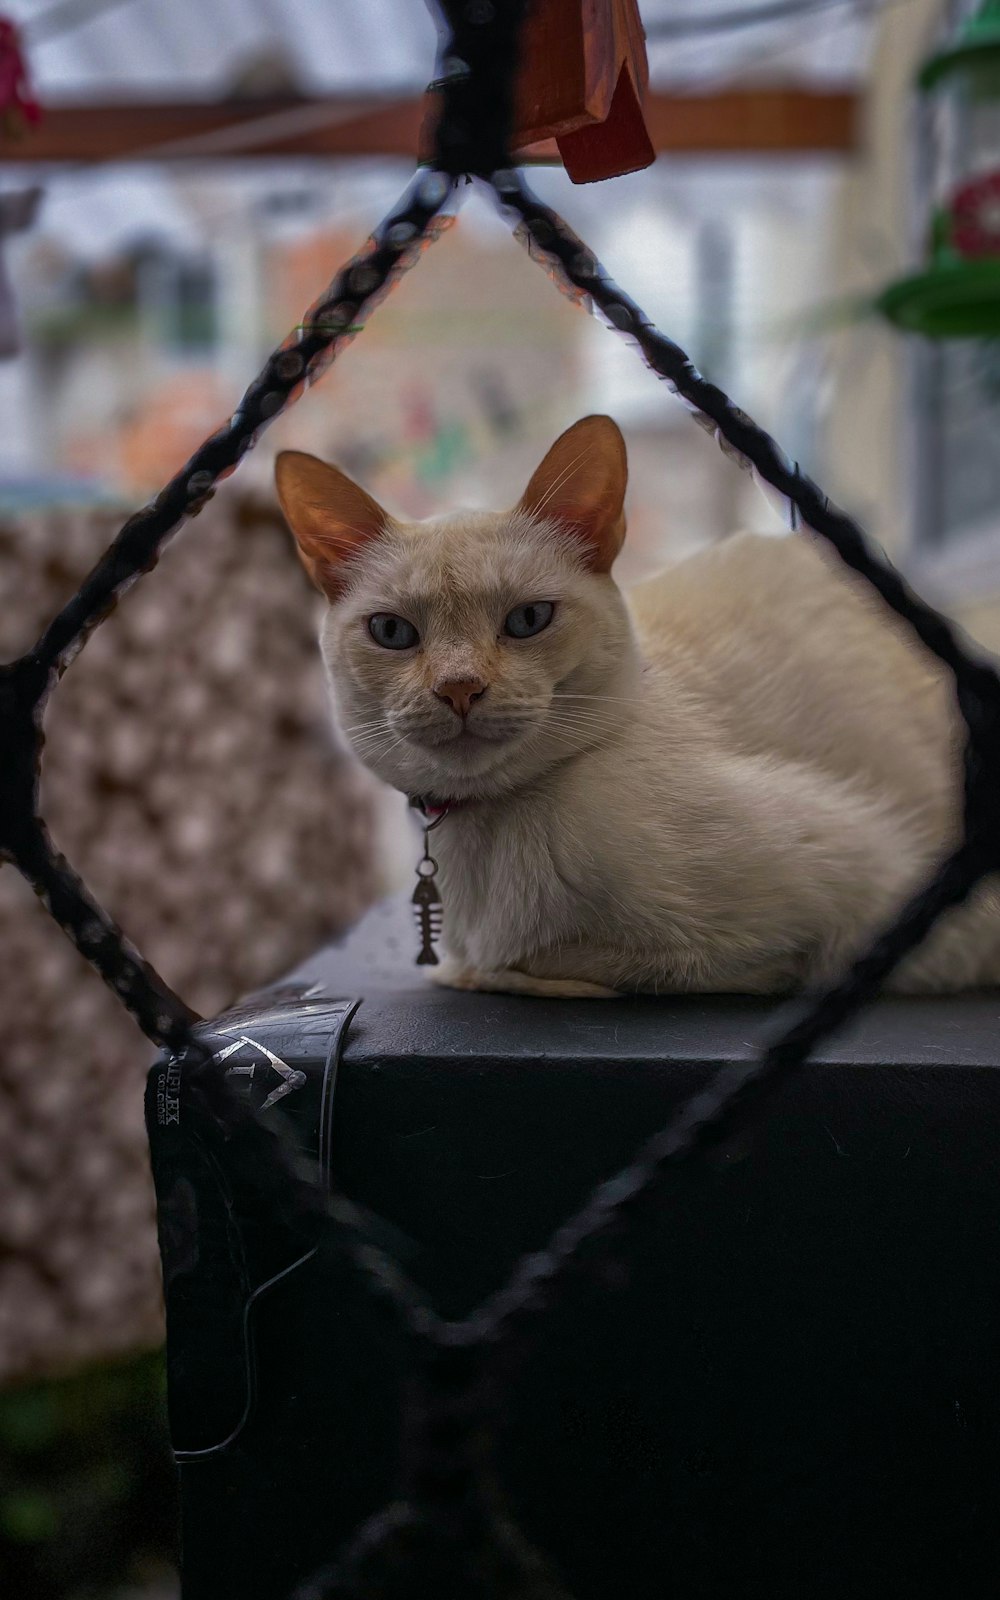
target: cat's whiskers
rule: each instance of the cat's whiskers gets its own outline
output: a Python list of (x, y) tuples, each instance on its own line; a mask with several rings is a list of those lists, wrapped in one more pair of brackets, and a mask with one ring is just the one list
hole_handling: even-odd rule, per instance
[(353, 739), (352, 743), (356, 753), (364, 759), (369, 759), (378, 748), (398, 734), (398, 730), (390, 724)]
[(612, 731), (619, 731), (630, 722), (627, 713), (613, 704), (606, 706), (575, 705), (561, 707), (554, 701), (545, 718), (545, 725), (597, 729)]
[(572, 753), (581, 754), (586, 750), (594, 748), (614, 738), (616, 730), (612, 727), (571, 725), (564, 727), (550, 727), (545, 730), (544, 736), (546, 743), (557, 744), (564, 750)]
[(613, 734), (613, 728), (591, 725), (570, 724), (546, 727), (544, 734), (545, 740), (559, 738), (564, 744), (578, 747), (591, 744), (595, 741), (602, 741)]
[(544, 714), (548, 715), (554, 713), (565, 716), (613, 716), (620, 720), (623, 714), (615, 704), (606, 705), (585, 703), (581, 704), (564, 704), (557, 696), (550, 703)]
[(566, 727), (546, 725), (543, 731), (543, 737), (547, 743), (557, 744), (571, 752), (580, 752), (591, 740), (598, 739), (614, 730), (607, 728), (583, 728), (572, 724)]
[(570, 712), (551, 711), (541, 725), (546, 728), (554, 726), (572, 727), (597, 727), (618, 728), (622, 725), (620, 715), (610, 711), (605, 712), (576, 708)]
[(389, 726), (387, 713), (381, 712), (375, 716), (354, 724), (341, 726), (341, 731), (345, 733), (358, 732), (379, 726)]
[(341, 730), (354, 749), (364, 745), (373, 739), (395, 731), (385, 722), (362, 727), (358, 729), (347, 729)]
[(361, 735), (374, 730), (384, 730), (392, 727), (387, 714), (383, 713), (378, 716), (343, 728), (342, 732)]
[[(615, 731), (620, 724), (620, 713), (613, 704), (603, 705), (574, 704), (561, 707), (558, 696), (547, 708), (535, 707), (530, 714), (508, 713), (514, 721), (495, 742), (501, 748), (510, 740), (534, 734), (562, 753), (572, 755)], [(384, 765), (395, 751), (412, 736), (428, 729), (410, 728), (403, 729), (383, 715), (350, 725), (342, 731), (348, 735), (356, 756), (374, 769)], [(449, 740), (437, 747), (442, 756), (455, 754), (455, 741)]]
[(599, 701), (612, 702), (616, 704), (647, 704), (646, 698), (641, 696), (616, 696), (592, 694), (575, 694), (558, 691), (553, 694), (552, 703), (555, 704), (564, 701)]
[[(600, 715), (600, 703), (605, 702), (611, 705), (646, 703), (639, 697), (629, 697), (556, 693), (548, 705), (533, 706), (525, 712), (511, 707), (507, 714), (517, 725), (510, 730), (518, 733), (526, 726), (541, 726), (556, 710), (579, 718), (588, 715)], [(391, 733), (403, 731), (404, 736), (428, 730), (414, 726), (401, 731), (397, 722), (390, 721), (387, 715), (383, 714), (356, 723), (341, 726), (339, 730), (344, 736), (351, 736), (354, 742), (361, 742), (365, 736), (384, 732)]]
[(405, 742), (405, 735), (399, 738), (385, 750), (379, 752), (376, 756), (372, 757), (374, 761), (379, 762), (383, 761), (401, 744)]
[(358, 752), (361, 759), (368, 763), (384, 760), (387, 754), (399, 744), (403, 742), (402, 738), (394, 740), (387, 737), (382, 740), (371, 744), (365, 750)]

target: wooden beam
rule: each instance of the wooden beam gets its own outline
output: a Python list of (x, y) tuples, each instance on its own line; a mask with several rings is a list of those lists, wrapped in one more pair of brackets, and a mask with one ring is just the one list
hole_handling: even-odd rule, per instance
[(259, 157), (264, 155), (407, 156), (416, 150), (422, 110), (419, 99), (395, 101), (357, 97), (321, 99), (287, 98), (229, 102), (125, 102), (95, 105), (56, 105), (46, 108), (41, 123), (18, 139), (0, 138), (0, 160), (91, 162)]
[(859, 96), (851, 91), (816, 91), (792, 88), (761, 88), (692, 95), (648, 93), (643, 109), (653, 145), (659, 153), (670, 152), (694, 154), (788, 154), (826, 151), (847, 153), (859, 148)]
[[(420, 99), (390, 101), (344, 96), (325, 100), (291, 98), (203, 104), (142, 102), (92, 105), (58, 105), (47, 108), (42, 122), (19, 139), (0, 138), (0, 162), (88, 163), (290, 156), (415, 158), (424, 106)], [(645, 98), (645, 119), (656, 151), (690, 155), (793, 154), (813, 152), (851, 152), (858, 145), (858, 96), (852, 92), (762, 88), (689, 95), (650, 91)], [(554, 144), (550, 140), (519, 153), (528, 161), (558, 160)]]

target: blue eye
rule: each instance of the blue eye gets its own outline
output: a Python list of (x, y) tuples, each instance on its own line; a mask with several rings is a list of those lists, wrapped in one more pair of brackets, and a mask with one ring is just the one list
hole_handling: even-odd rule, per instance
[(520, 605), (512, 610), (505, 619), (504, 632), (509, 636), (516, 638), (526, 638), (534, 636), (544, 630), (551, 622), (554, 612), (554, 604), (550, 602), (540, 601)]
[(407, 620), (397, 615), (386, 613), (377, 613), (368, 619), (368, 631), (375, 642), (387, 649), (398, 650), (410, 648), (418, 642), (419, 636), (414, 626)]

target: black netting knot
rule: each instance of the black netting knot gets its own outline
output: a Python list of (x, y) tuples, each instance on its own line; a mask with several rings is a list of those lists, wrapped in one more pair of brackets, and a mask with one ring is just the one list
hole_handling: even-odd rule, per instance
[(959, 707), (970, 731), (965, 756), (964, 817), (967, 849), (973, 854), (980, 873), (1000, 869), (1000, 677), (989, 663), (979, 662), (959, 674), (958, 687)]
[(43, 737), (41, 725), (41, 706), (48, 684), (48, 671), (35, 657), (30, 655), (0, 667), (0, 768), (4, 776), (0, 788), (0, 858), (17, 859), (28, 849), (37, 830), (36, 816), (39, 767)]
[(442, 104), (436, 134), (434, 163), (442, 171), (455, 176), (466, 174), (486, 177), (498, 169), (510, 167), (509, 152), (519, 31), (526, 0), (497, 0), (488, 6), (477, 0), (440, 0), (440, 8), (450, 32), (443, 43), (440, 59), (440, 75), (432, 87), (440, 92)]

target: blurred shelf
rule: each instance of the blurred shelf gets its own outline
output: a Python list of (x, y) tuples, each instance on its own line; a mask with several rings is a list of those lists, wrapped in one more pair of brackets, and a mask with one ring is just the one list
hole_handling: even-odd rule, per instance
[[(0, 161), (21, 163), (58, 162), (86, 163), (293, 156), (415, 158), (425, 106), (422, 98), (393, 99), (349, 96), (311, 99), (296, 97), (207, 103), (144, 101), (56, 105), (46, 108), (42, 123), (19, 138), (0, 138)], [(714, 93), (686, 94), (649, 91), (644, 104), (645, 119), (656, 153), (703, 155), (849, 153), (859, 148), (858, 94), (849, 89), (830, 91), (785, 87), (722, 90)], [(521, 162), (558, 161), (554, 141), (544, 141), (518, 153)]]

